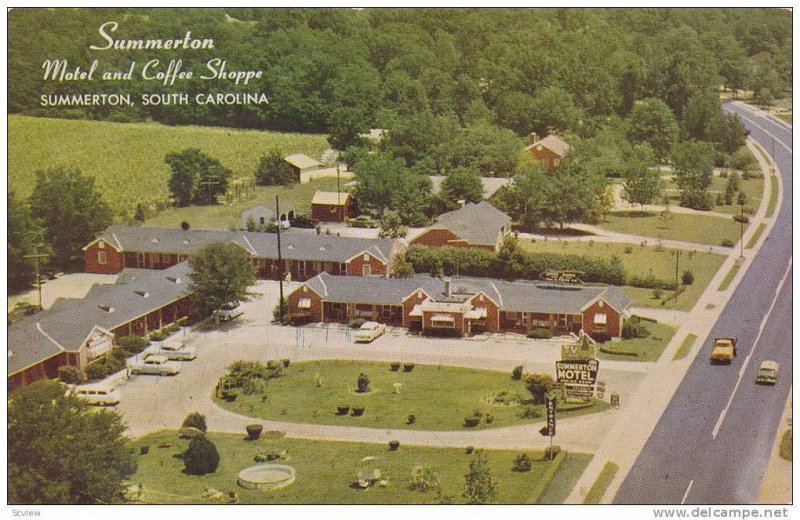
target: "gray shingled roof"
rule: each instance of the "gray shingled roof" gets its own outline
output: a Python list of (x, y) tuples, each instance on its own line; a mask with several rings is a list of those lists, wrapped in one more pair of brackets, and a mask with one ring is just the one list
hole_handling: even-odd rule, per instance
[[(451, 277), (451, 290), (452, 294), (476, 294), (481, 291), (498, 304), (502, 310), (520, 312), (577, 313), (600, 296), (621, 313), (632, 304), (632, 299), (616, 286), (570, 285), (530, 281), (509, 281), (484, 278)], [(419, 275), (409, 278), (340, 277), (323, 273), (305, 282), (328, 302), (379, 304), (383, 305), (398, 304), (417, 289), (421, 289), (435, 300), (444, 297), (444, 280), (426, 275)]]
[[(125, 251), (179, 254), (191, 254), (203, 246), (216, 242), (234, 242), (256, 257), (277, 259), (277, 233), (270, 233), (241, 231), (189, 230), (114, 225), (103, 231), (100, 236), (110, 244)], [(281, 233), (282, 258), (289, 260), (300, 260), (338, 262), (344, 262), (365, 251), (369, 252), (385, 262), (389, 259), (397, 243), (396, 239), (374, 239), (320, 235), (298, 231), (290, 231)]]
[(486, 201), (482, 201), (477, 204), (469, 203), (457, 210), (441, 214), (436, 220), (434, 227), (442, 227), (448, 229), (460, 238), (465, 240), (471, 244), (495, 246), (501, 228), (510, 225), (512, 218)]
[[(189, 293), (189, 265), (184, 262), (165, 270), (156, 271), (135, 270), (135, 278), (131, 279), (131, 273), (123, 271), (120, 276), (130, 282), (121, 284), (94, 285), (84, 298), (64, 300), (52, 308), (27, 317), (8, 328), (8, 344), (13, 353), (8, 360), (8, 375), (12, 374), (63, 351), (77, 351), (95, 327), (100, 327), (109, 331), (121, 325), (181, 298)], [(113, 309), (111, 313), (100, 306)]]
[(555, 135), (548, 135), (548, 136), (527, 146), (525, 150), (530, 150), (541, 145), (557, 154), (561, 157), (564, 157), (570, 149), (570, 145), (557, 136)]

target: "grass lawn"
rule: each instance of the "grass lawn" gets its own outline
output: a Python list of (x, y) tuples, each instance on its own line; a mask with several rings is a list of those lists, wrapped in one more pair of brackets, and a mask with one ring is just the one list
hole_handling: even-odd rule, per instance
[(766, 226), (763, 222), (758, 225), (750, 239), (746, 244), (745, 248), (750, 249), (755, 246), (762, 234)]
[[(215, 400), (220, 406), (240, 414), (259, 418), (293, 422), (381, 428), (435, 430), (467, 430), (464, 421), (465, 416), (472, 416), (475, 410), (492, 414), (494, 421), (487, 425), (484, 417), (474, 429), (481, 429), (544, 421), (544, 405), (538, 405), (542, 416), (537, 419), (523, 419), (517, 416), (522, 406), (492, 404), (492, 394), (504, 391), (515, 395), (526, 405), (531, 398), (522, 381), (511, 380), (510, 372), (469, 369), (457, 367), (416, 364), (412, 372), (390, 371), (389, 363), (347, 361), (334, 360), (292, 363), (281, 378), (269, 380), (265, 391), (266, 399), (261, 395), (241, 395), (233, 402)], [(559, 404), (560, 417), (596, 412), (607, 409), (607, 403), (595, 400), (593, 406), (569, 411), (571, 405)], [(365, 406), (364, 416), (337, 415), (338, 405)], [(370, 378), (370, 392), (363, 394), (356, 393), (356, 380), (361, 372)], [(394, 382), (402, 383), (399, 394), (394, 391)], [(407, 424), (409, 414), (415, 415), (415, 423)]]
[(792, 442), (792, 427), (786, 430), (782, 436), (779, 449), (779, 454), (781, 458), (791, 461), (793, 453)]
[(673, 361), (685, 358), (688, 354), (691, 348), (694, 344), (697, 338), (696, 334), (689, 333), (684, 339), (680, 346), (673, 356)]
[[(201, 497), (206, 487), (224, 492), (237, 491), (240, 503), (263, 504), (428, 504), (441, 502), (435, 491), (421, 492), (409, 490), (410, 477), (414, 466), (429, 465), (438, 476), (443, 495), (456, 503), (465, 503), (462, 495), (469, 462), (475, 457), (461, 448), (437, 448), (401, 445), (397, 451), (389, 451), (388, 445), (376, 444), (289, 439), (246, 441), (245, 435), (209, 433), (208, 438), (215, 443), (220, 454), (220, 464), (216, 472), (202, 477), (185, 475), (182, 471), (184, 462), (174, 456), (186, 450), (189, 441), (179, 439), (176, 430), (166, 430), (150, 434), (134, 441), (138, 462), (138, 470), (129, 480), (135, 484), (143, 483), (143, 502), (171, 504), (202, 504), (213, 503)], [(497, 503), (516, 504), (526, 503), (531, 491), (552, 462), (542, 459), (542, 452), (526, 451), (533, 460), (531, 472), (512, 472), (513, 459), (523, 451), (499, 450), (486, 450), (492, 475), (496, 481), (499, 494)], [(240, 470), (255, 464), (254, 456), (272, 451), (288, 450), (288, 457), (279, 463), (289, 464), (296, 469), (296, 481), (288, 487), (273, 491), (247, 490), (237, 485), (237, 475)], [(358, 472), (380, 468), (382, 477), (388, 480), (388, 487), (374, 486), (367, 491), (357, 488)], [(564, 487), (561, 481), (563, 471), (569, 479), (575, 471), (573, 463), (558, 472), (551, 486)], [(364, 457), (376, 457), (375, 461), (366, 465), (359, 463)], [(139, 446), (149, 446), (149, 453), (141, 455)], [(591, 456), (581, 455), (576, 459), (583, 460)]]
[(94, 177), (101, 192), (109, 203), (126, 215), (132, 215), (136, 202), (154, 203), (168, 198), (167, 182), (169, 175), (169, 168), (164, 161), (165, 153), (197, 147), (233, 171), (233, 178), (251, 178), (261, 156), (272, 148), (277, 148), (286, 153), (304, 153), (317, 158), (328, 146), (325, 136), (210, 127), (184, 126), (173, 127), (154, 123), (118, 123), (44, 118), (10, 115), (8, 119), (8, 183), (18, 197), (27, 197), (31, 191), (36, 171), (59, 165), (78, 167), (83, 173)]
[(765, 214), (767, 218), (771, 218), (774, 214), (777, 206), (779, 190), (777, 178), (774, 174), (770, 178), (770, 194), (767, 208)]
[(666, 222), (659, 213), (633, 211), (609, 213), (605, 222), (601, 222), (598, 227), (619, 233), (649, 237), (657, 239), (668, 239), (713, 245), (720, 245), (723, 240), (737, 241), (739, 236), (739, 224), (731, 218), (726, 218), (694, 214), (670, 213), (669, 218)]
[(782, 120), (787, 123), (792, 124), (793, 122), (792, 113), (775, 113), (774, 116)]
[[(746, 207), (757, 209), (759, 206), (763, 197), (764, 189), (764, 177), (760, 178), (741, 180), (741, 189), (747, 197), (747, 202)], [(736, 202), (738, 195), (735, 194), (732, 205), (715, 205), (711, 210), (715, 212), (737, 215), (741, 213), (741, 208)], [(714, 177), (711, 188), (709, 189), (724, 193), (727, 180), (719, 177)]]
[(583, 503), (586, 504), (599, 504), (602, 498), (617, 472), (619, 468), (618, 464), (609, 461), (605, 465), (601, 472), (585, 497)]
[(241, 227), (241, 213), (246, 209), (259, 205), (264, 205), (274, 209), (275, 203), (275, 195), (279, 195), (282, 211), (288, 203), (294, 208), (297, 214), (305, 214), (310, 216), (311, 201), (316, 190), (336, 191), (337, 179), (322, 178), (311, 181), (307, 184), (296, 183), (286, 187), (282, 186), (256, 187), (253, 197), (236, 201), (229, 205), (223, 204), (212, 206), (193, 206), (178, 208), (170, 208), (159, 213), (145, 222), (144, 226), (178, 228), (183, 221), (189, 222), (193, 229), (228, 229), (232, 226)]
[(719, 291), (723, 291), (727, 289), (733, 280), (741, 266), (736, 262), (731, 268), (725, 277), (722, 281), (718, 289)]
[(598, 350), (596, 358), (623, 361), (646, 361), (650, 362), (658, 360), (666, 346), (676, 332), (675, 328), (669, 325), (642, 320), (642, 325), (650, 332), (650, 336), (646, 338), (640, 338), (624, 339), (618, 342), (601, 344), (599, 347), (606, 351)]
[(593, 455), (569, 452), (567, 455), (556, 477), (544, 494), (538, 504), (562, 504), (568, 497), (591, 460)]

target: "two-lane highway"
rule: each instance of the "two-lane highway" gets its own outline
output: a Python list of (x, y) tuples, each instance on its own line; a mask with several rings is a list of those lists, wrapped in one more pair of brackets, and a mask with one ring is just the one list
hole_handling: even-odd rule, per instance
[[(614, 503), (661, 504), (710, 504), (755, 503), (791, 385), (792, 373), (792, 154), (791, 127), (775, 120), (754, 108), (740, 103), (731, 103), (724, 106), (725, 112), (736, 112), (750, 133), (774, 158), (782, 174), (783, 200), (773, 229), (725, 308), (615, 497)], [(738, 340), (738, 356), (729, 366), (711, 366), (709, 360), (713, 339), (718, 336), (736, 336)], [(781, 366), (776, 386), (758, 386), (754, 382), (758, 366), (765, 359), (778, 361)]]

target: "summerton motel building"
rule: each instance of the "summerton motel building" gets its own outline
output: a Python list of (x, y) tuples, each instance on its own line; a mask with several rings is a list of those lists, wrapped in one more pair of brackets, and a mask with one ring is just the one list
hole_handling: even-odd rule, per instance
[[(83, 247), (86, 273), (115, 274), (125, 268), (164, 269), (184, 261), (201, 247), (216, 242), (232, 242), (240, 246), (250, 255), (260, 279), (277, 279), (279, 275), (277, 234), (261, 232), (193, 230), (119, 226), (114, 225), (104, 230), (97, 239)], [(388, 276), (394, 259), (401, 251), (401, 243), (395, 239), (368, 239), (314, 234), (301, 231), (281, 232), (281, 254), (284, 275), (289, 275), (291, 280), (304, 281), (322, 272), (344, 276)]]
[(584, 333), (597, 340), (620, 339), (623, 320), (628, 317), (632, 299), (617, 287), (524, 281), (508, 281), (485, 278), (438, 278), (427, 275), (418, 275), (408, 278), (360, 278), (337, 277), (323, 273), (311, 278), (287, 296), (288, 316), (296, 323), (323, 322), (344, 322), (357, 318), (372, 320), (425, 333), (460, 336), (484, 332), (511, 332), (524, 333), (541, 328), (550, 330), (554, 334)]
[(8, 327), (8, 377), (7, 386), (9, 391), (42, 379), (52, 379), (58, 376), (59, 367), (74, 366), (84, 372), (89, 365), (107, 356), (113, 347), (114, 341), (120, 337), (133, 334), (143, 336), (190, 316), (192, 309), (190, 295), (189, 265), (185, 261), (168, 269), (157, 271), (130, 269), (123, 270), (115, 284), (99, 284), (92, 287), (83, 299), (59, 299), (48, 309), (26, 317)]

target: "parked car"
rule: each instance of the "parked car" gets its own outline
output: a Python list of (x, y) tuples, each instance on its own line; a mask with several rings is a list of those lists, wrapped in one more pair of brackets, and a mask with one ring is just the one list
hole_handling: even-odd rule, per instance
[(243, 312), (241, 311), (239, 302), (234, 301), (224, 304), (218, 309), (215, 312), (219, 317), (220, 320), (225, 321), (229, 321), (241, 315)]
[(84, 400), (93, 405), (105, 406), (106, 405), (115, 405), (120, 403), (120, 393), (110, 385), (101, 385), (90, 385), (76, 386), (72, 387), (67, 393)]
[(386, 328), (385, 324), (372, 321), (367, 321), (354, 333), (354, 338), (355, 342), (371, 342), (373, 341), (384, 333)]
[(351, 227), (364, 228), (376, 228), (379, 226), (379, 222), (378, 222), (367, 215), (360, 215), (354, 218), (347, 219), (346, 224)]
[(189, 361), (196, 358), (196, 349), (193, 347), (189, 347), (181, 343), (164, 343), (160, 345), (154, 345), (145, 350), (145, 357), (153, 356), (153, 355), (166, 357), (170, 360), (183, 361)]
[(776, 361), (766, 360), (761, 363), (756, 378), (756, 384), (765, 384), (772, 385), (776, 384), (777, 376), (779, 365)]
[(165, 356), (153, 355), (145, 357), (143, 361), (137, 361), (129, 362), (128, 366), (129, 370), (132, 375), (141, 374), (164, 375), (175, 375), (179, 373), (180, 369), (179, 365), (171, 361)]

